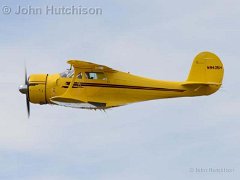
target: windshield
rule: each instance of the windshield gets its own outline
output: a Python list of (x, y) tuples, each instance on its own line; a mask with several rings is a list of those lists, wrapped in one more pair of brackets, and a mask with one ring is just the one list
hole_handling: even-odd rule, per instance
[[(74, 75), (74, 70), (67, 70), (61, 73), (60, 74), (61, 77), (64, 78), (72, 78)], [(82, 79), (82, 72), (81, 72), (76, 76), (78, 79)]]
[(67, 70), (61, 73), (60, 74), (61, 77), (66, 78), (71, 78), (74, 74), (74, 70)]

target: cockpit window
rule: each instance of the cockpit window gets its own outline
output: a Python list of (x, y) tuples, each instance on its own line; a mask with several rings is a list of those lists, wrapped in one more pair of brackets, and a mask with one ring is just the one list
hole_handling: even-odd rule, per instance
[[(74, 70), (67, 70), (61, 73), (60, 74), (61, 77), (64, 78), (72, 78), (74, 75)], [(78, 79), (82, 79), (82, 73), (80, 72), (77, 76)]]
[(100, 80), (106, 80), (107, 79), (104, 73), (102, 72), (86, 72), (86, 77), (87, 79)]
[(66, 78), (71, 78), (74, 74), (74, 70), (67, 70), (61, 73), (60, 74), (61, 77)]

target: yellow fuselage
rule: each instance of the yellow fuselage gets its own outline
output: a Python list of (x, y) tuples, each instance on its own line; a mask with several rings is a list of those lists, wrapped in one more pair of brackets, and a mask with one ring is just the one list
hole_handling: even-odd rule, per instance
[[(80, 72), (83, 74), (82, 79), (76, 79), (72, 87), (71, 96), (86, 102), (102, 104), (102, 109), (114, 107), (132, 103), (150, 100), (166, 98), (182, 97), (207, 95), (211, 94), (215, 92), (219, 89), (221, 85), (216, 85), (202, 86), (202, 87), (198, 85), (194, 86), (184, 86), (182, 82), (173, 82), (163, 81), (145, 78), (122, 72), (109, 73), (105, 72), (106, 79), (102, 80), (87, 79), (85, 75), (85, 69)], [(53, 97), (60, 96), (66, 92), (73, 78), (65, 78), (60, 76), (60, 74), (46, 75), (48, 74), (36, 74), (29, 77), (29, 98), (30, 102), (38, 104), (53, 104), (50, 99)]]

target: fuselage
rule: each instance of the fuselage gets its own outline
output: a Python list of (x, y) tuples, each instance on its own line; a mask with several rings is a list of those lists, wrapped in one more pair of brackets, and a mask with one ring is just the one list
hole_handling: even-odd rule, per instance
[[(181, 97), (205, 95), (211, 94), (217, 91), (220, 87), (219, 85), (205, 86), (199, 88), (199, 86), (191, 86), (190, 88), (182, 85), (182, 82), (176, 82), (156, 80), (133, 75), (129, 73), (120, 72), (120, 71), (113, 73), (104, 73), (96, 71), (82, 70), (81, 73), (81, 77), (75, 79), (74, 83), (71, 90), (71, 96), (83, 100), (83, 101), (93, 105), (97, 105), (103, 109), (124, 105), (132, 103), (150, 100), (168, 98)], [(61, 74), (55, 74), (51, 75), (43, 74), (36, 74), (29, 77), (29, 98), (30, 102), (38, 104), (55, 104), (51, 101), (51, 97), (60, 96), (66, 92), (69, 87), (73, 77), (68, 77)], [(89, 73), (101, 74), (101, 78), (92, 78), (88, 77)], [(82, 108), (88, 107), (83, 104)]]

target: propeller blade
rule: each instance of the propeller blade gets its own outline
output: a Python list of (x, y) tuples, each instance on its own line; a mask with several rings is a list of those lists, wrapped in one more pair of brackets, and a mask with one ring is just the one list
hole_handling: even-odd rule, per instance
[(28, 97), (28, 93), (26, 96), (26, 102), (27, 108), (28, 118), (30, 118), (30, 105)]
[(30, 109), (29, 94), (29, 85), (27, 71), (26, 64), (25, 66), (25, 85), (27, 86), (26, 101), (27, 108), (28, 118), (30, 117)]

